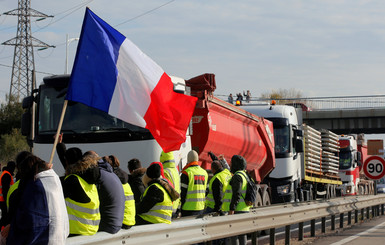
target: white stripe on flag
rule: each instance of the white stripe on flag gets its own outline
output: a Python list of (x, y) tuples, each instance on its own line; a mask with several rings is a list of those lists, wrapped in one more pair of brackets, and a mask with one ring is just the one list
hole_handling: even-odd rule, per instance
[(130, 40), (125, 39), (120, 48), (119, 55), (116, 66), (118, 71), (117, 83), (114, 92), (109, 109), (109, 114), (135, 125), (146, 127), (146, 122), (143, 118), (151, 102), (151, 94), (164, 72), (161, 67), (154, 62), (146, 55), (134, 44)]

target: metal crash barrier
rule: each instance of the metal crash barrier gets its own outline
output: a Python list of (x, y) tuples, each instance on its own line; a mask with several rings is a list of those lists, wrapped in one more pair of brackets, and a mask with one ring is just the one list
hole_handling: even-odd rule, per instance
[(109, 234), (104, 232), (100, 232), (92, 236), (81, 236), (71, 237), (67, 239), (66, 244), (76, 245), (97, 244), (180, 244), (189, 244), (209, 241), (248, 233), (252, 233), (252, 243), (256, 245), (256, 237), (257, 231), (270, 230), (270, 243), (274, 245), (275, 239), (275, 228), (286, 227), (286, 239), (289, 243), (290, 237), (290, 225), (299, 224), (299, 232), (298, 236), (299, 240), (303, 240), (303, 222), (310, 221), (311, 227), (311, 236), (315, 236), (315, 219), (322, 218), (322, 232), (325, 232), (325, 217), (331, 217), (331, 229), (335, 230), (335, 216), (340, 214), (340, 228), (343, 227), (344, 214), (348, 215), (347, 222), (351, 225), (352, 212), (355, 212), (355, 223), (357, 223), (359, 218), (364, 220), (366, 210), (366, 219), (370, 218), (370, 210), (372, 218), (384, 213), (385, 195), (379, 195), (377, 196), (367, 196), (349, 197), (333, 199), (326, 201), (316, 201), (304, 203), (298, 203), (277, 205), (252, 209), (249, 214), (243, 214), (220, 216), (206, 216), (202, 218), (183, 218), (173, 221), (172, 224), (159, 224), (135, 226), (128, 230), (122, 230), (115, 234)]

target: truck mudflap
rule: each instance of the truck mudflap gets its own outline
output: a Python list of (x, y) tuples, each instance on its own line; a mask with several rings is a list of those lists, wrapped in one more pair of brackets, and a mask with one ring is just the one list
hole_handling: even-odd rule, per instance
[(192, 119), (192, 133), (191, 138), (192, 144), (192, 148), (197, 151), (203, 168), (210, 169), (211, 159), (207, 153), (211, 151), (216, 155), (223, 155), (230, 165), (230, 160), (233, 155), (241, 155), (247, 160), (247, 169), (252, 176), (257, 182), (261, 182), (275, 167), (274, 141), (272, 122), (252, 114), (242, 109), (217, 98), (212, 94), (216, 87), (215, 74), (204, 74), (185, 81), (186, 85), (191, 88), (191, 95), (197, 97), (198, 99)]

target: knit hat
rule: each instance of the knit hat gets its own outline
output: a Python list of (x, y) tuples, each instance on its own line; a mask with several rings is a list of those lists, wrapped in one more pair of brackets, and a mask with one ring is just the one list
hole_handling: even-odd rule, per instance
[(196, 151), (194, 150), (192, 150), (188, 153), (187, 158), (187, 162), (190, 163), (196, 161), (198, 161), (198, 155)]
[(234, 173), (237, 171), (241, 170), (245, 170), (247, 165), (246, 161), (242, 156), (238, 155), (233, 155), (233, 157), (231, 159), (231, 172)]
[(74, 164), (75, 163), (82, 158), (83, 153), (82, 153), (81, 149), (80, 149), (76, 147), (72, 147), (74, 148), (69, 148), (65, 153), (65, 158), (67, 161), (68, 165)]
[(153, 162), (149, 165), (157, 164), (155, 165), (159, 165), (160, 169), (160, 174), (162, 178), (165, 178), (164, 173), (164, 171), (163, 166), (161, 162)]
[(159, 165), (160, 164), (154, 164), (150, 165), (147, 169), (146, 174), (149, 178), (154, 179), (160, 178), (161, 174), (161, 169)]

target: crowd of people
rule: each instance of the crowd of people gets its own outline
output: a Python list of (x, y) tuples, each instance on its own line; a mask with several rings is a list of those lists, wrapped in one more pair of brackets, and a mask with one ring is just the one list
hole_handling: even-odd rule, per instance
[[(243, 91), (243, 96), (242, 93), (237, 93), (236, 96), (236, 101), (235, 101), (237, 105), (242, 105), (244, 98), (245, 96), (245, 101), (248, 103), (250, 103), (251, 98), (251, 94), (250, 90), (247, 90), (247, 92)], [(234, 99), (232, 93), (230, 93), (228, 97), (228, 103), (232, 104), (234, 103)]]
[[(51, 164), (28, 152), (20, 152), (14, 162), (9, 162), (0, 175), (0, 204), (2, 215), (0, 222), (2, 227), (0, 244), (64, 244), (67, 236), (93, 235), (100, 231), (114, 234), (123, 229), (128, 229), (133, 226), (160, 223), (170, 224), (172, 220), (182, 217), (214, 213), (218, 215), (233, 214), (249, 212), (250, 207), (245, 204), (244, 198), (247, 182), (245, 178), (246, 160), (237, 154), (232, 157), (230, 166), (222, 156), (217, 157), (210, 153), (212, 159), (211, 170), (213, 175), (209, 182), (207, 171), (200, 167), (197, 151), (191, 150), (187, 156), (187, 164), (180, 172), (175, 163), (173, 152), (162, 152), (158, 162), (152, 162), (148, 168), (143, 168), (139, 159), (128, 160), (128, 173), (121, 169), (119, 159), (113, 155), (100, 157), (95, 151), (88, 151), (83, 153), (81, 149), (75, 147), (67, 149), (60, 136), (56, 151), (65, 170), (65, 175), (60, 177), (54, 171)], [(246, 244), (246, 236), (233, 237), (242, 244)], [(17, 170), (14, 183), (13, 171)]]

